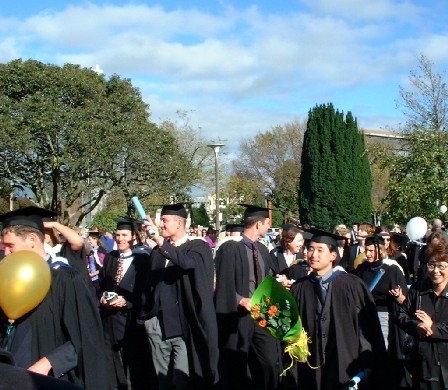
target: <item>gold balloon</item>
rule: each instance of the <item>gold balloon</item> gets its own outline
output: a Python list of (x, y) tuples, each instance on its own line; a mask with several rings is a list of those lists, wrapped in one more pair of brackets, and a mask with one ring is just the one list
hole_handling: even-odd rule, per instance
[(14, 320), (21, 317), (39, 305), (43, 300), (49, 291), (51, 282), (51, 274), (49, 266), (41, 256), (34, 252), (26, 250), (22, 250), (11, 254), (5, 257), (0, 263), (0, 306), (9, 319)]

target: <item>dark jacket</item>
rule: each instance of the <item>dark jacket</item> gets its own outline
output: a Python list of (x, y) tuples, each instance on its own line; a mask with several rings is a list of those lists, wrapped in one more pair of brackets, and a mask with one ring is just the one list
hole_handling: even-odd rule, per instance
[[(448, 287), (437, 297), (432, 290), (432, 282), (428, 279), (424, 279), (423, 281), (415, 283), (410, 289), (405, 302), (400, 311), (398, 319), (400, 326), (408, 333), (414, 336), (418, 341), (416, 353), (417, 363), (415, 366), (416, 371), (413, 374), (413, 378), (419, 383), (432, 378), (436, 380), (442, 377), (446, 388), (448, 384)], [(433, 334), (431, 337), (419, 338), (417, 332), (417, 326), (420, 322), (415, 315), (415, 311), (419, 309), (424, 311), (433, 319)]]
[(309, 345), (310, 355), (307, 363), (298, 363), (298, 376), (301, 389), (342, 389), (354, 375), (365, 369), (373, 369), (373, 375), (362, 384), (368, 388), (376, 389), (376, 380), (380, 380), (383, 373), (383, 365), (385, 354), (385, 347), (378, 317), (373, 299), (365, 284), (356, 276), (342, 272), (331, 281), (324, 306), (320, 305), (315, 290), (312, 274), (300, 280), (292, 286), (291, 292), (297, 302), (302, 324), (311, 341)]
[[(164, 316), (166, 310), (173, 314), (173, 309), (162, 305), (168, 305), (170, 301), (175, 304), (183, 334), (186, 340), (189, 356), (190, 375), (193, 381), (194, 388), (208, 388), (218, 382), (218, 354), (216, 317), (213, 302), (213, 288), (214, 270), (213, 257), (210, 246), (202, 240), (194, 239), (176, 247), (167, 241), (160, 247), (156, 247), (152, 250), (150, 264), (150, 276), (145, 291), (145, 308), (141, 320), (154, 317), (160, 309)], [(166, 295), (162, 297), (159, 296), (164, 293), (169, 294), (175, 294), (174, 298)], [(166, 267), (166, 260), (170, 261)]]

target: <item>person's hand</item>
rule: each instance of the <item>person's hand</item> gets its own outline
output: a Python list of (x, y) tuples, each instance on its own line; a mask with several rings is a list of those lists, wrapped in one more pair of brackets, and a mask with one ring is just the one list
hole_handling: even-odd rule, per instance
[(151, 238), (158, 246), (162, 246), (164, 242), (164, 238), (160, 236), (158, 227), (155, 224), (150, 217), (148, 213), (146, 216), (147, 221), (143, 221), (143, 222), (146, 232), (152, 231), (155, 234), (151, 234)]
[(418, 324), (416, 329), (419, 336), (422, 337), (431, 337), (433, 334), (431, 327), (428, 327), (428, 325), (422, 322)]
[(249, 298), (242, 298), (239, 303), (239, 305), (246, 309), (249, 312), (251, 312), (251, 299)]
[(100, 299), (100, 303), (107, 309), (113, 309), (125, 307), (127, 303), (123, 296), (117, 296), (117, 298), (112, 301), (107, 301), (103, 295)]
[(52, 367), (50, 361), (45, 357), (43, 357), (27, 369), (30, 371), (43, 375), (48, 375)]
[(406, 297), (405, 296), (400, 285), (398, 285), (394, 288), (389, 290), (388, 293), (396, 299), (399, 304), (402, 304), (404, 301)]
[(287, 278), (286, 275), (282, 275), (278, 274), (276, 276), (276, 280), (282, 284), (286, 289), (290, 290), (291, 287), (293, 283), (293, 281)]
[(55, 226), (59, 223), (55, 221), (43, 221), (44, 228), (47, 229), (52, 229), (57, 227)]
[(425, 311), (421, 310), (416, 310), (415, 314), (418, 319), (424, 323), (427, 327), (431, 328), (433, 324), (433, 322), (431, 318)]
[(121, 308), (126, 306), (127, 302), (123, 296), (119, 296), (111, 302), (109, 303), (110, 307), (115, 308)]

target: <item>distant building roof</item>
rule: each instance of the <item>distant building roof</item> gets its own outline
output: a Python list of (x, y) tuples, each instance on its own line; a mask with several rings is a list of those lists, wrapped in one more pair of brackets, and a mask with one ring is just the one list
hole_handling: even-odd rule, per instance
[(360, 130), (365, 136), (375, 138), (385, 138), (402, 139), (404, 138), (402, 134), (395, 132), (384, 130), (372, 130), (362, 129)]

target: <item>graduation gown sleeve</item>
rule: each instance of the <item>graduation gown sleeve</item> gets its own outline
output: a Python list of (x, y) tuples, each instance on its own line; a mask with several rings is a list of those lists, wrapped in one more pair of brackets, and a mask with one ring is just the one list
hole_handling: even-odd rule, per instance
[(52, 281), (50, 290), (45, 299), (32, 314), (32, 355), (34, 362), (44, 356), (59, 357), (53, 360), (55, 375), (66, 374), (61, 377), (87, 389), (109, 389), (109, 376), (105, 364), (105, 355), (104, 340), (97, 302), (95, 300), (88, 285), (88, 279), (75, 269), (62, 267), (58, 269), (52, 269)]

